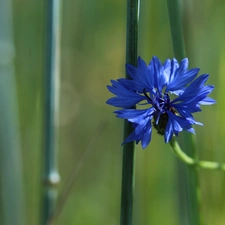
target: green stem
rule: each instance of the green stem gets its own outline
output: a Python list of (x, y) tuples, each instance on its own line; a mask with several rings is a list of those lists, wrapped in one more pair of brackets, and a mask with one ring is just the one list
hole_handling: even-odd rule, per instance
[[(133, 198), (135, 172), (134, 174), (135, 156), (134, 142), (130, 142), (125, 144), (124, 143), (123, 154), (122, 180), (121, 206), (121, 216), (120, 225), (131, 225), (132, 223)], [(137, 65), (137, 53), (138, 31), (139, 7), (139, 0), (127, 0), (127, 23), (126, 46), (126, 63), (131, 64), (135, 66)], [(124, 138), (126, 138), (133, 130), (131, 123), (125, 122), (124, 127)], [(129, 79), (128, 75), (125, 77)]]
[(44, 187), (42, 224), (45, 225), (47, 224), (49, 219), (54, 211), (55, 206), (57, 197), (57, 192), (56, 187), (60, 180), (60, 178), (57, 167), (57, 131), (55, 126), (58, 122), (58, 101), (60, 74), (60, 0), (47, 0), (47, 27), (46, 31), (47, 35), (46, 46), (46, 61), (45, 100), (45, 121), (44, 133), (45, 137), (44, 166)]
[[(199, 182), (198, 172), (195, 167), (189, 167), (184, 170), (188, 173), (187, 174), (185, 181), (183, 181), (187, 183), (186, 188), (188, 209), (190, 224), (195, 225), (202, 225), (201, 204), (201, 192)], [(185, 46), (182, 28), (182, 22), (180, 12), (179, 0), (167, 0), (168, 5), (168, 9), (170, 24), (172, 38), (173, 48), (174, 54), (176, 59), (180, 60), (186, 57)], [(197, 159), (197, 154), (195, 144), (191, 135), (192, 134), (181, 134), (181, 143), (185, 152), (189, 154), (192, 158)], [(182, 224), (185, 216), (181, 215)], [(184, 207), (182, 204), (180, 207)], [(180, 168), (177, 169), (180, 170)]]
[(190, 157), (185, 153), (182, 150), (179, 145), (176, 141), (174, 137), (170, 142), (170, 144), (172, 148), (173, 151), (178, 158), (186, 164), (192, 166), (196, 166), (194, 167), (199, 168), (211, 170), (220, 170), (225, 171), (225, 165), (224, 163), (214, 162), (208, 161), (196, 160)]

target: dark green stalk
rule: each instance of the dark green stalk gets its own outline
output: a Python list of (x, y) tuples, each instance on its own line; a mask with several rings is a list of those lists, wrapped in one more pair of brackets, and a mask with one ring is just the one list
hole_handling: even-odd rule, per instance
[(25, 201), (23, 191), (22, 161), (20, 137), (18, 114), (18, 104), (16, 85), (16, 77), (14, 71), (14, 61), (15, 53), (13, 35), (13, 5), (11, 0), (0, 1), (0, 92), (1, 90), (0, 99), (0, 215), (0, 224), (5, 225), (17, 225), (26, 224), (25, 217), (25, 210), (24, 206)]
[[(134, 142), (129, 142), (124, 145), (123, 150), (123, 157), (122, 180), (122, 184), (121, 207), (121, 218), (120, 225), (132, 225), (133, 196), (134, 192), (134, 183), (135, 173), (134, 169), (135, 163), (135, 155)], [(137, 54), (138, 32), (139, 6), (139, 0), (127, 0), (127, 20), (126, 43), (126, 63), (131, 64), (135, 66), (137, 65)], [(124, 138), (126, 138), (133, 130), (131, 123), (125, 122), (124, 127)], [(130, 79), (129, 77), (126, 73), (126, 78)]]
[(59, 182), (60, 178), (57, 167), (57, 147), (58, 149), (56, 138), (57, 138), (56, 125), (58, 121), (58, 103), (60, 68), (60, 0), (47, 0), (47, 24), (46, 57), (46, 64), (45, 87), (45, 117), (44, 121), (45, 123), (44, 136), (45, 140), (44, 159), (44, 187), (43, 212), (42, 224), (45, 225), (52, 213), (53, 213), (57, 197), (57, 192), (56, 187)]
[[(201, 212), (201, 196), (199, 184), (199, 180), (198, 173), (195, 167), (190, 167), (190, 166), (186, 168), (187, 174), (186, 179), (187, 196), (188, 210), (190, 222), (191, 225), (202, 225)], [(174, 54), (176, 59), (180, 60), (186, 57), (184, 40), (182, 28), (182, 22), (180, 12), (179, 0), (168, 0), (168, 10), (170, 23)], [(191, 158), (197, 159), (197, 154), (195, 144), (191, 134), (187, 133), (183, 133), (180, 142), (181, 142), (181, 146), (185, 153), (187, 153)]]

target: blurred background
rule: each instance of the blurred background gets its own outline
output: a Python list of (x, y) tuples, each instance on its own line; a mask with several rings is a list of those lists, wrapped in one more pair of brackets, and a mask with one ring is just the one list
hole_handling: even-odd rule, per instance
[[(61, 180), (58, 190), (60, 194), (68, 177), (78, 164), (82, 164), (66, 203), (55, 224), (100, 225), (98, 224), (119, 225), (122, 160), (123, 121), (116, 118), (113, 112), (115, 108), (105, 104), (106, 100), (112, 96), (105, 86), (110, 84), (110, 80), (124, 77), (126, 20), (126, 1), (116, 0), (112, 1), (106, 0), (89, 1), (75, 0), (63, 0), (62, 5), (61, 58), (60, 120), (57, 126), (59, 133), (59, 158), (58, 163)], [(15, 70), (17, 86), (22, 150), (21, 154), (23, 171), (26, 224), (32, 225), (40, 224), (43, 153), (43, 106), (45, 49), (46, 1), (24, 0), (13, 0), (14, 38), (16, 54), (15, 63)], [(195, 116), (196, 120), (204, 123), (204, 127), (195, 127), (199, 158), (207, 160), (214, 160), (225, 162), (224, 146), (225, 120), (224, 114), (225, 110), (224, 90), (225, 80), (225, 4), (223, 0), (212, 1), (208, 0), (203, 1), (183, 0), (182, 11), (185, 38), (190, 68), (197, 67), (201, 68), (200, 73), (210, 73), (208, 84), (215, 84), (215, 89), (211, 95), (218, 103), (209, 107), (202, 106), (203, 111)], [(147, 149), (142, 150), (140, 144), (136, 148), (137, 155), (136, 166), (136, 187), (134, 203), (134, 225), (179, 224), (178, 200), (184, 196), (178, 196), (177, 173), (177, 160), (161, 137), (154, 130), (152, 141)], [(160, 0), (141, 0), (139, 44), (139, 54), (148, 63), (154, 54), (163, 61), (173, 57), (171, 40), (166, 1)], [(203, 217), (206, 225), (218, 225), (225, 224), (225, 201), (223, 197), (225, 193), (225, 173), (199, 170), (200, 179), (203, 197)], [(80, 156), (87, 150), (89, 151), (81, 161)]]

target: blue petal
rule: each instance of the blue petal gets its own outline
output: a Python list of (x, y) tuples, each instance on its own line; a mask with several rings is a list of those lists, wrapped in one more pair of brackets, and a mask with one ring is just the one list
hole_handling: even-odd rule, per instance
[[(171, 107), (174, 107), (182, 116), (182, 112), (185, 112), (192, 114), (190, 113), (199, 112), (201, 111), (200, 106), (199, 104), (195, 104), (183, 102), (178, 102), (180, 103), (171, 104)], [(186, 117), (185, 115), (184, 117)]]
[(141, 76), (142, 78), (143, 83), (144, 87), (145, 88), (147, 89), (148, 88), (152, 89), (154, 86), (154, 80), (153, 82), (154, 77), (149, 74), (149, 70), (145, 62), (140, 58), (142, 57), (138, 57), (138, 76)]
[(173, 135), (173, 127), (170, 117), (169, 117), (166, 128), (164, 135), (164, 139), (167, 144), (171, 139)]
[(154, 87), (158, 89), (158, 90), (161, 94), (163, 88), (165, 85), (166, 81), (163, 73), (161, 72), (162, 68), (161, 68), (162, 66), (160, 61), (155, 55), (152, 59), (152, 60), (149, 65), (150, 68), (152, 68), (154, 75)]
[[(188, 121), (186, 118), (178, 116), (173, 113), (169, 111), (167, 111), (169, 117), (170, 117), (174, 127), (174, 130), (176, 130), (180, 132), (181, 130), (182, 132), (182, 128), (185, 129), (187, 129), (191, 127), (192, 124), (189, 119)], [(174, 121), (176, 121), (179, 125), (178, 127), (177, 123), (175, 127), (174, 125), (175, 125)]]
[(186, 71), (188, 68), (188, 63), (189, 65), (188, 58), (184, 58), (181, 62), (178, 69), (177, 68), (175, 75), (175, 79), (178, 75), (178, 77), (185, 72), (186, 72)]
[[(167, 112), (169, 116), (171, 119), (173, 125), (174, 133), (175, 131), (177, 132), (181, 132), (182, 130), (182, 129), (187, 131), (190, 132), (194, 133), (194, 131), (195, 130), (191, 129), (193, 124), (198, 125), (203, 125), (203, 124), (196, 121), (194, 119), (192, 116), (187, 118), (178, 116), (169, 111)], [(175, 122), (176, 120), (176, 124)]]
[(175, 91), (183, 88), (189, 83), (193, 80), (194, 80), (198, 73), (200, 69), (196, 68), (194, 69), (192, 69), (182, 74), (176, 76), (176, 78), (168, 85), (166, 90), (167, 92), (170, 91)]
[(114, 97), (109, 99), (105, 102), (108, 104), (116, 107), (124, 108), (128, 108), (132, 107), (136, 104), (142, 99), (138, 98), (131, 98), (127, 97), (129, 98), (118, 97)]
[(128, 64), (126, 64), (126, 71), (129, 76), (133, 79), (135, 79), (137, 76), (137, 68), (135, 66)]
[(151, 139), (152, 130), (151, 123), (148, 119), (144, 119), (146, 120), (142, 120), (141, 123), (137, 124), (133, 124), (134, 131), (129, 135), (123, 143), (123, 144), (132, 141), (136, 141), (136, 144), (138, 144), (140, 140), (141, 142), (143, 150), (145, 148), (146, 148), (149, 143), (150, 143)]
[[(143, 84), (139, 82), (137, 82), (134, 80), (129, 80), (124, 78), (120, 78), (119, 80), (118, 78), (118, 82), (128, 89), (131, 90), (135, 91), (136, 92), (143, 93), (143, 88), (144, 90)], [(146, 89), (147, 91), (147, 88)]]
[(138, 122), (136, 129), (135, 127), (135, 132), (137, 135), (141, 133), (144, 129), (146, 125), (146, 124), (150, 122), (149, 119), (143, 119), (139, 121), (139, 124)]
[(132, 141), (136, 140), (137, 144), (141, 139), (143, 149), (144, 148), (147, 147), (147, 146), (151, 140), (152, 127), (151, 126), (151, 120), (153, 116), (152, 114), (154, 110), (152, 107), (152, 109), (150, 108), (151, 109), (141, 110), (129, 109), (119, 110), (115, 111), (115, 112), (119, 118), (127, 119), (129, 121), (133, 123), (134, 130), (127, 138), (124, 143), (129, 142), (127, 141)]
[(151, 140), (152, 130), (151, 123), (148, 123), (148, 124), (146, 128), (144, 134), (143, 132), (142, 142), (141, 140), (142, 147), (143, 149), (147, 147)]
[(179, 66), (179, 63), (178, 62), (174, 57), (171, 62), (171, 69), (169, 83), (173, 81), (174, 77), (176, 71)]
[(143, 90), (146, 89), (147, 91), (151, 91), (154, 87), (154, 78), (152, 73), (151, 75), (149, 69), (144, 61), (140, 58), (142, 57), (138, 57), (138, 66), (137, 68), (131, 65), (127, 64), (126, 65), (126, 71), (128, 75), (133, 79), (125, 83), (125, 79), (121, 79), (121, 81), (125, 86), (138, 92), (143, 93)]
[(164, 78), (166, 84), (168, 84), (171, 76), (171, 61), (172, 60), (168, 59), (164, 62), (163, 66), (162, 71)]
[(146, 100), (146, 97), (138, 94), (132, 90), (131, 90), (127, 88), (118, 81), (116, 81), (112, 80), (112, 86), (107, 86), (108, 90), (118, 96), (109, 99), (106, 103), (117, 107), (128, 108), (129, 108), (133, 106), (139, 102), (143, 100)]
[(126, 119), (131, 122), (134, 123), (139, 123), (139, 122), (147, 117), (150, 119), (152, 119), (153, 112), (156, 110), (152, 107), (153, 108), (143, 109), (145, 110), (128, 109), (118, 110), (114, 112), (116, 113), (118, 118), (121, 118)]
[(198, 88), (198, 90), (196, 90), (194, 94), (196, 95), (193, 95), (193, 93), (191, 93), (184, 98), (183, 99), (181, 98), (185, 103), (188, 107), (198, 106), (199, 108), (199, 102), (200, 102), (205, 99), (207, 95), (213, 91), (214, 87), (215, 86), (210, 85), (204, 86)]
[(188, 128), (190, 129), (185, 130), (191, 133), (195, 134), (195, 132), (194, 128)]
[(191, 100), (186, 102), (189, 103), (187, 102), (192, 102), (193, 105), (195, 103), (196, 104), (200, 102), (201, 101), (206, 98), (206, 96), (212, 92), (214, 88), (214, 86), (212, 85), (208, 85), (206, 86), (205, 86), (201, 88), (200, 87), (197, 94), (196, 92), (196, 96)]
[[(180, 101), (189, 101), (194, 98), (203, 91), (205, 91), (201, 88), (206, 88), (203, 86), (206, 81), (207, 81), (209, 75), (208, 74), (204, 74), (200, 76), (189, 85), (181, 95), (172, 101), (172, 103)], [(209, 92), (210, 93), (212, 90)]]
[[(138, 144), (141, 139), (139, 135), (138, 137), (135, 133), (135, 129), (125, 140), (122, 144), (122, 145), (128, 142), (135, 141), (136, 141), (136, 144)], [(134, 125), (133, 127), (135, 127)]]
[(199, 104), (206, 105), (216, 104), (215, 103), (217, 102), (215, 100), (209, 97), (207, 97), (205, 98), (199, 102)]
[(175, 91), (170, 91), (170, 93), (178, 96), (182, 94), (183, 94), (183, 93), (185, 90), (185, 88), (180, 88), (182, 89), (179, 89)]

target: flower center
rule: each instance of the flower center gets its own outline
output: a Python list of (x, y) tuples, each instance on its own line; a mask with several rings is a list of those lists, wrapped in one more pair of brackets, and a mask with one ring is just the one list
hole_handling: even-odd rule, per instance
[(154, 95), (150, 93), (150, 96), (147, 95), (145, 88), (143, 91), (144, 95), (148, 98), (148, 102), (155, 108), (155, 111), (153, 115), (153, 126), (157, 131), (158, 134), (164, 135), (168, 120), (169, 119), (168, 116), (167, 112), (168, 110), (174, 113), (175, 114), (177, 114), (177, 112), (175, 108), (171, 107), (170, 102), (170, 98), (168, 94), (168, 93), (165, 92), (164, 94), (157, 91)]
[(161, 114), (159, 118), (158, 123), (156, 123), (156, 122), (158, 118), (157, 114), (154, 114), (153, 117), (153, 126), (157, 131), (158, 134), (163, 135), (164, 135), (168, 120), (168, 114), (166, 113), (162, 113), (164, 114)]
[(168, 94), (166, 93), (162, 94), (157, 93), (154, 104), (153, 105), (157, 111), (161, 112), (162, 113), (169, 109), (170, 99)]
[(154, 94), (150, 94), (150, 96), (146, 93), (146, 89), (143, 89), (143, 92), (144, 94), (147, 98), (149, 103), (152, 104), (152, 105), (156, 110), (157, 111), (162, 113), (166, 111), (164, 110), (169, 110), (170, 108), (170, 98), (168, 94), (168, 93), (165, 92), (163, 95), (163, 93), (159, 93), (158, 91)]

